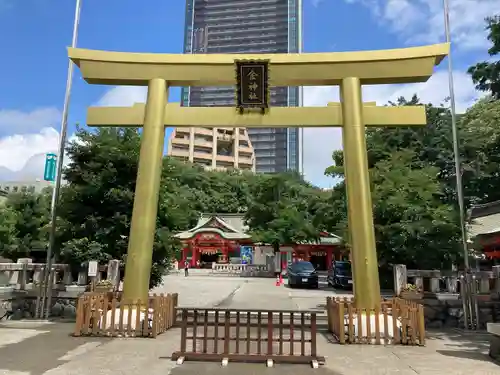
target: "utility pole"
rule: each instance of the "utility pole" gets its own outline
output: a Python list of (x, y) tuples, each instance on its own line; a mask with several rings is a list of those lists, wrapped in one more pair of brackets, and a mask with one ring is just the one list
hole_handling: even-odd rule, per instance
[[(457, 197), (459, 209), (464, 263), (465, 270), (470, 270), (466, 227), (465, 218), (464, 197), (463, 188), (462, 173), (457, 125), (456, 116), (456, 108), (453, 73), (452, 50), (450, 47), (450, 52), (448, 56), (448, 71), (450, 100), (450, 106), (452, 125), (452, 129), (453, 145), (455, 168)], [(449, 0), (443, 0), (444, 21), (446, 42), (451, 43)]]
[[(38, 317), (48, 319), (51, 306), (52, 282), (52, 269), (56, 230), (57, 206), (60, 191), (62, 176), (62, 171), (64, 160), (64, 154), (67, 138), (67, 122), (72, 86), (72, 81), (74, 66), (73, 62), (68, 59), (68, 69), (66, 87), (62, 116), (57, 163), (57, 171), (55, 185), (52, 193), (50, 231), (49, 238), (49, 245), (47, 250), (46, 265), (44, 272), (43, 284), (41, 289), (40, 304), (39, 311), (37, 311)], [(81, 0), (76, 0), (75, 14), (73, 28), (73, 34), (71, 47), (76, 49), (81, 6)]]

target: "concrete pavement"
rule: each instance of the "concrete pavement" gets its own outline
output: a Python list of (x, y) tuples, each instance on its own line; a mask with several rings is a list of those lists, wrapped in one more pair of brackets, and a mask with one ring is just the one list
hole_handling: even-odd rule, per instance
[[(324, 329), (318, 336), (318, 353), (326, 357), (326, 364), (318, 369), (295, 365), (278, 365), (272, 369), (267, 369), (264, 364), (245, 364), (231, 363), (224, 369), (217, 363), (204, 363), (186, 362), (180, 366), (169, 360), (159, 358), (169, 356), (179, 348), (180, 330), (174, 329), (154, 339), (112, 339), (74, 338), (69, 336), (73, 326), (67, 323), (46, 324), (23, 322), (0, 322), (0, 375), (59, 375), (136, 374), (140, 373), (168, 375), (231, 374), (248, 375), (265, 373), (271, 375), (278, 374), (365, 375), (402, 374), (443, 375), (500, 375), (500, 366), (490, 361), (487, 355), (487, 336), (479, 334), (465, 334), (455, 331), (431, 333), (426, 347), (337, 345)], [(275, 287), (272, 279), (244, 279), (238, 278), (169, 276), (155, 292), (180, 292), (180, 305), (203, 307), (213, 306), (241, 308), (323, 309), (325, 296), (333, 294), (332, 290), (291, 290), (285, 287)]]

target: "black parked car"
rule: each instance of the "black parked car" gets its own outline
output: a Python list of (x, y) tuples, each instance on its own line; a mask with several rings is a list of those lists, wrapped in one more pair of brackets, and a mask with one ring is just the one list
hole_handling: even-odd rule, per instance
[(351, 262), (347, 261), (333, 261), (331, 269), (328, 272), (327, 280), (328, 284), (334, 287), (339, 288), (352, 288), (353, 281), (352, 278), (352, 273)]
[(318, 275), (315, 268), (311, 262), (304, 261), (301, 261), (290, 264), (288, 268), (288, 284), (290, 288), (297, 286), (304, 286), (311, 287), (317, 289), (319, 286)]

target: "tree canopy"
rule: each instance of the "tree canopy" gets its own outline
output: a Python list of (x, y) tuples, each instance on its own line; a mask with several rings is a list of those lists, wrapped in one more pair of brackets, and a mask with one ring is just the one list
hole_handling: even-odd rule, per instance
[[(456, 184), (451, 125), (451, 113), (445, 106), (426, 105), (428, 123), (426, 127), (380, 128), (366, 130), (368, 161), (371, 176), (374, 219), (379, 260), (381, 264), (402, 263), (421, 268), (445, 268), (461, 260), (459, 215), (457, 208)], [(497, 187), (500, 182), (499, 170), (500, 102), (486, 98), (478, 102), (459, 118), (458, 126), (464, 191), (467, 206), (500, 199)], [(334, 164), (324, 172), (334, 177), (343, 177), (343, 151), (335, 151), (332, 156)], [(336, 201), (337, 211), (345, 210), (345, 187), (343, 183), (333, 189), (332, 200)], [(347, 239), (347, 214), (337, 213), (335, 225)], [(419, 104), (419, 99), (415, 96), (409, 100), (402, 98), (391, 105), (410, 105)]]
[(281, 244), (288, 244), (313, 240), (319, 238), (319, 229), (314, 222), (317, 201), (319, 197), (318, 189), (312, 187), (295, 174), (262, 175), (249, 187), (253, 194), (245, 214), (245, 220), (250, 229), (250, 233), (255, 241), (270, 244), (278, 251)]
[[(495, 99), (500, 99), (500, 60), (483, 61), (471, 66), (468, 70), (469, 73), (478, 90), (490, 93)], [(487, 53), (493, 58), (500, 54), (500, 17), (498, 14), (497, 16), (485, 18), (487, 23), (486, 30), (488, 30), (488, 39), (492, 44)]]
[(51, 199), (51, 191), (47, 190), (39, 194), (28, 192), (22, 192), (14, 193), (9, 195), (4, 207), (0, 208), (0, 256), (7, 258), (19, 258), (31, 256), (44, 259), (44, 253), (48, 243), (49, 224), (50, 218), (49, 211)]

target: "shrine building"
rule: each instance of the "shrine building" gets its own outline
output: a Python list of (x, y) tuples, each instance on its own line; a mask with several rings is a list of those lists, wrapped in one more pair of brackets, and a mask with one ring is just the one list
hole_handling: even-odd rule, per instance
[[(248, 228), (244, 223), (244, 214), (202, 214), (196, 226), (186, 231), (176, 234), (175, 238), (181, 240), (183, 247), (180, 264), (188, 260), (191, 267), (211, 268), (213, 263), (241, 263), (265, 265), (271, 263), (274, 252), (272, 246), (254, 242), (249, 234), (247, 234)], [(287, 244), (280, 246), (282, 265), (299, 260), (310, 261), (321, 270), (329, 269), (333, 260), (342, 260), (348, 258), (348, 254), (345, 250), (342, 239), (330, 233), (322, 232), (318, 241), (305, 243)]]
[(500, 258), (500, 201), (495, 201), (489, 203), (472, 206), (468, 213), (469, 224), (467, 229), (469, 242), (469, 246), (474, 254), (474, 257), (478, 260), (482, 259), (492, 261), (496, 264)]
[(182, 241), (183, 247), (181, 259), (181, 264), (183, 264), (187, 258), (190, 262), (191, 267), (197, 267), (199, 262), (200, 267), (210, 268), (213, 263), (231, 263), (241, 258), (241, 247), (253, 247), (253, 243), (250, 236), (245, 233), (247, 228), (244, 226), (243, 215), (239, 214), (203, 214), (195, 227), (186, 231), (176, 234), (174, 237)]

